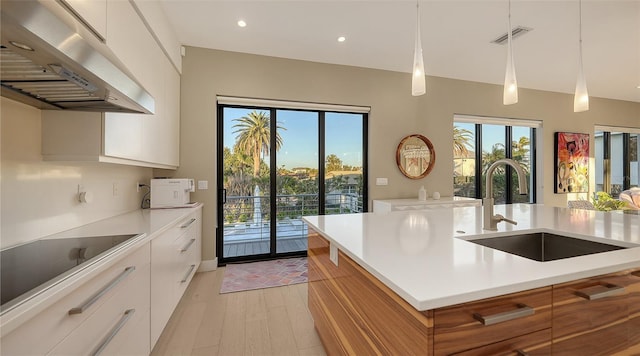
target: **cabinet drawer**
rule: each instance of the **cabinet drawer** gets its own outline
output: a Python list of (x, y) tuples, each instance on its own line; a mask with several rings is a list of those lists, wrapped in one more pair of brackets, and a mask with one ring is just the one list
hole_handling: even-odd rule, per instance
[(554, 353), (564, 354), (568, 353), (579, 354), (611, 354), (625, 349), (638, 341), (639, 330), (633, 328), (637, 322), (633, 317), (633, 310), (638, 311), (637, 307), (640, 278), (629, 271), (622, 272), (580, 280), (554, 286), (553, 293), (554, 303), (553, 336), (554, 343), (553, 348)]
[(551, 317), (552, 291), (550, 286), (536, 289), (454, 306), (436, 309), (434, 313), (434, 355), (452, 354), (531, 333), (551, 327)]
[(201, 258), (201, 209), (196, 209), (172, 228), (158, 236), (151, 241), (151, 327), (151, 346), (155, 345), (171, 315), (175, 307), (179, 301), (200, 264)]
[(160, 236), (168, 241), (173, 241), (179, 237), (186, 232), (195, 230), (200, 223), (197, 212), (193, 212), (186, 217), (182, 219), (167, 230)]
[(93, 314), (84, 321), (67, 337), (50, 352), (51, 355), (86, 355), (100, 353), (104, 355), (117, 353), (133, 355), (135, 350), (141, 350), (143, 355), (149, 354), (149, 341), (149, 263), (140, 268), (139, 278), (133, 279), (123, 285), (124, 289), (117, 293), (108, 300)]
[[(128, 295), (130, 289), (139, 285), (148, 285), (149, 273), (149, 244), (147, 243), (88, 282), (82, 285), (58, 302), (54, 304), (23, 324), (15, 330), (2, 338), (2, 353), (9, 355), (34, 355), (45, 354), (93, 315), (118, 295)], [(84, 306), (84, 310), (79, 313), (70, 310)], [(93, 303), (88, 302), (95, 299)]]
[(201, 255), (201, 249), (200, 247), (201, 241), (198, 235), (199, 231), (197, 228), (199, 222), (197, 220), (187, 231), (177, 238), (173, 245), (173, 258), (175, 262), (175, 269), (172, 283), (176, 286), (174, 293), (174, 298), (175, 302), (179, 301), (190, 282), (200, 263)]
[(506, 355), (510, 356), (519, 355), (540, 356), (547, 355), (551, 355), (551, 329), (544, 330), (492, 344), (456, 354), (463, 356), (484, 356), (488, 355), (497, 356)]

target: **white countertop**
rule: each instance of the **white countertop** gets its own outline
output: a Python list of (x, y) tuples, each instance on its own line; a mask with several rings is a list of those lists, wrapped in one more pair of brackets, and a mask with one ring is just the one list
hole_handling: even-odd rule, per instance
[(518, 225), (498, 223), (498, 231), (482, 231), (482, 207), (467, 207), (381, 213), (311, 216), (303, 218), (308, 224), (417, 309), (422, 311), (613, 272), (640, 266), (640, 247), (546, 262), (539, 262), (486, 247), (464, 240), (505, 235), (517, 231), (546, 231), (623, 246), (640, 246), (640, 216), (636, 215), (550, 207), (541, 205), (516, 204), (495, 206), (495, 213), (517, 221)]
[(89, 236), (128, 234), (141, 234), (154, 235), (167, 229), (194, 210), (202, 206), (202, 203), (198, 203), (192, 207), (184, 208), (160, 209), (142, 209), (119, 215), (82, 226), (59, 233), (45, 237), (46, 239), (57, 238), (67, 238)]

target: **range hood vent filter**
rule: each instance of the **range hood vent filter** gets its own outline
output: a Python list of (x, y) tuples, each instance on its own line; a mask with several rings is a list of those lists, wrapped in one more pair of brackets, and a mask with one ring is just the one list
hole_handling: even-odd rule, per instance
[(136, 113), (152, 114), (155, 110), (155, 100), (133, 77), (108, 47), (97, 38), (64, 7), (54, 1), (31, 1), (1, 0), (0, 13), (0, 92), (2, 96), (42, 109), (58, 109), (88, 111)]

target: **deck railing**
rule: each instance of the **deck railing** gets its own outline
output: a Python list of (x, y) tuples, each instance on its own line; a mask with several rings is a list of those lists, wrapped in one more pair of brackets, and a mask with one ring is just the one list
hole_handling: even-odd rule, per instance
[[(225, 243), (232, 243), (240, 241), (269, 239), (270, 221), (271, 223), (270, 196), (227, 196), (223, 210)], [(301, 220), (302, 216), (319, 215), (319, 202), (317, 194), (297, 194), (295, 195), (277, 195), (276, 200), (276, 237), (281, 238), (298, 238), (306, 236), (306, 228)], [(355, 193), (330, 193), (326, 195), (325, 208), (325, 214), (341, 214), (363, 212), (363, 206), (362, 197)]]

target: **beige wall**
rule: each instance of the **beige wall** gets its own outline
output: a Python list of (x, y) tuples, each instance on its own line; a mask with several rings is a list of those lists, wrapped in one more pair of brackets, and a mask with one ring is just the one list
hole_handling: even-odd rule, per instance
[[(183, 62), (181, 102), (181, 166), (176, 172), (155, 172), (209, 181), (209, 190), (197, 190), (192, 199), (205, 202), (203, 234), (203, 259), (213, 259), (215, 255), (216, 200), (216, 95), (220, 95), (339, 104), (370, 106), (369, 129), (369, 199), (415, 197), (420, 186), (425, 185), (429, 192), (439, 191), (443, 196), (452, 195), (452, 124), (454, 114), (459, 114), (542, 120), (544, 125), (540, 133), (541, 143), (538, 152), (541, 156), (543, 174), (539, 174), (540, 202), (564, 207), (567, 200), (576, 196), (553, 194), (553, 135), (555, 131), (592, 132), (595, 124), (640, 127), (640, 103), (591, 98), (591, 110), (584, 113), (573, 113), (573, 95), (520, 89), (520, 103), (510, 106), (502, 106), (502, 86), (433, 77), (427, 79), (427, 95), (413, 98), (410, 93), (410, 74), (403, 73), (285, 59), (188, 47)], [(436, 166), (427, 178), (414, 181), (403, 177), (395, 165), (395, 150), (402, 137), (414, 133), (423, 134), (431, 140), (437, 153)], [(375, 186), (375, 177), (388, 177), (389, 186)]]
[[(145, 168), (99, 163), (77, 163), (43, 162), (41, 155), (41, 110), (4, 98), (0, 98), (0, 137), (1, 172), (0, 248), (30, 241), (45, 236), (140, 208), (142, 193), (136, 193), (135, 184), (139, 181), (148, 182), (153, 171), (149, 168)], [(88, 204), (80, 204), (76, 198), (79, 183), (87, 191), (93, 193), (94, 201)], [(118, 183), (118, 193), (114, 197), (113, 190), (113, 183)]]

